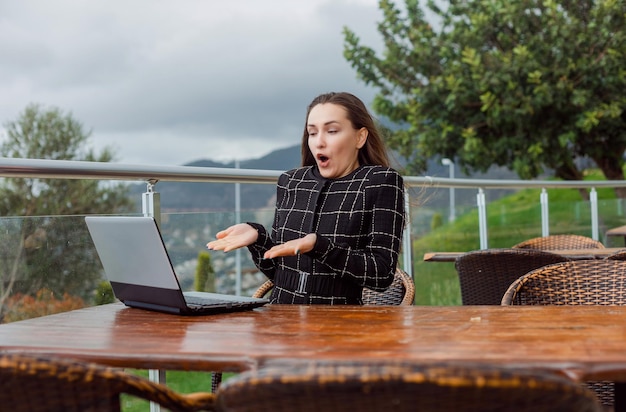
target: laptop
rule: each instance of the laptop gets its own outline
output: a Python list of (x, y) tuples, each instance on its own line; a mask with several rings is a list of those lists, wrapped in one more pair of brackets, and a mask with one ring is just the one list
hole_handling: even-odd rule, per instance
[(156, 311), (184, 315), (205, 315), (253, 309), (268, 303), (267, 299), (203, 292), (192, 292), (182, 291), (155, 219), (150, 217), (104, 216), (86, 216), (85, 221), (104, 269), (106, 276), (110, 282), (115, 296), (127, 306)]

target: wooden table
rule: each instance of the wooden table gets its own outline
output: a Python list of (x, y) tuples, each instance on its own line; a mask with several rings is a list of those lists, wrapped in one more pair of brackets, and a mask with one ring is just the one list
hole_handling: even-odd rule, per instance
[[(552, 250), (548, 252), (559, 254), (575, 260), (594, 259), (602, 259), (625, 248), (602, 248), (600, 249), (574, 249)], [(460, 256), (467, 252), (429, 252), (424, 254), (423, 260), (429, 262), (453, 262)]]
[(128, 308), (120, 304), (111, 304), (0, 325), (0, 351), (64, 356), (116, 366), (147, 369), (243, 371), (276, 360), (302, 359), (391, 360), (482, 362), (557, 371), (579, 381), (603, 379), (626, 382), (626, 306), (438, 306), (371, 306), (359, 307), (272, 305), (246, 312), (199, 317), (184, 317)]
[(617, 227), (606, 231), (605, 235), (608, 237), (615, 236), (624, 238), (624, 243), (626, 246), (626, 225), (618, 227)]

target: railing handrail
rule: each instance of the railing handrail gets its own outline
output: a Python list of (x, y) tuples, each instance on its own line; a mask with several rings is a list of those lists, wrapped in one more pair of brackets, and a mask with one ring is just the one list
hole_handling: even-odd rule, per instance
[[(275, 183), (282, 171), (272, 170), (186, 166), (143, 165), (118, 163), (39, 159), (5, 158), (0, 157), (0, 177), (87, 179), (110, 180), (139, 180), (148, 182), (165, 181), (240, 183)], [(575, 188), (626, 187), (626, 180), (580, 181), (526, 180), (502, 179), (471, 179), (424, 176), (404, 176), (405, 183), (411, 187), (482, 188)]]
[(281, 172), (269, 170), (182, 166), (142, 165), (105, 162), (73, 161), (63, 160), (0, 158), (0, 177), (42, 178), (83, 179), (112, 180), (139, 180), (148, 182), (165, 181), (241, 183), (275, 183)]
[(404, 181), (411, 187), (426, 186), (448, 188), (468, 188), (479, 189), (477, 188), (502, 189), (545, 188), (577, 188), (626, 187), (626, 180), (585, 180), (581, 181), (537, 180), (490, 179), (472, 179), (433, 177), (427, 176), (423, 177), (405, 176)]

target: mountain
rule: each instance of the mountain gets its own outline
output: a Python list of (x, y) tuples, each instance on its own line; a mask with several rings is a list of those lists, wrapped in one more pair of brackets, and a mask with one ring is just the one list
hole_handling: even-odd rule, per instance
[[(245, 160), (240, 161), (239, 167), (242, 169), (279, 170), (286, 170), (299, 167), (301, 158), (300, 145), (276, 150), (260, 158)], [(185, 164), (185, 166), (208, 167), (236, 168), (235, 162), (222, 163), (209, 160), (198, 160)]]
[[(235, 207), (235, 185), (230, 183), (167, 182), (158, 182), (154, 190), (160, 193), (161, 207), (162, 211), (200, 211), (204, 210), (219, 211), (232, 211)], [(277, 170), (288, 170), (299, 166), (301, 160), (300, 145), (277, 150), (260, 158), (240, 161), (239, 168), (244, 169)], [(264, 184), (240, 184), (241, 210), (253, 210), (268, 206), (273, 207), (273, 198), (276, 189), (274, 185)], [(183, 166), (226, 168), (235, 168), (235, 162), (218, 162), (210, 160), (197, 160), (186, 164)], [(141, 210), (141, 195), (145, 190), (145, 184), (131, 185), (130, 192), (133, 199), (138, 199), (138, 206)]]
[[(171, 211), (232, 211), (235, 207), (235, 185), (230, 183), (165, 182), (158, 182), (154, 190), (160, 193), (161, 207), (164, 212)], [(240, 161), (239, 168), (244, 169), (275, 170), (287, 170), (298, 167), (301, 161), (300, 145), (277, 150), (259, 158)], [(240, 184), (241, 210), (252, 210), (274, 206), (275, 185), (265, 184)], [(457, 170), (455, 176), (459, 178), (505, 179), (517, 179), (516, 175), (505, 168), (494, 167), (486, 173), (467, 175)], [(428, 165), (428, 171), (423, 175), (438, 177), (449, 177), (449, 168), (436, 161), (431, 161)], [(235, 168), (235, 162), (218, 162), (210, 160), (197, 160), (184, 165), (198, 167)], [(428, 196), (428, 205), (433, 207), (446, 206), (448, 201), (448, 189), (439, 189), (436, 196)], [(458, 204), (475, 204), (476, 190), (467, 189), (457, 191), (456, 200)], [(139, 210), (141, 208), (141, 195), (145, 190), (145, 184), (131, 185), (130, 192), (134, 199), (138, 199)], [(489, 194), (490, 200), (500, 197), (499, 191), (490, 189)]]

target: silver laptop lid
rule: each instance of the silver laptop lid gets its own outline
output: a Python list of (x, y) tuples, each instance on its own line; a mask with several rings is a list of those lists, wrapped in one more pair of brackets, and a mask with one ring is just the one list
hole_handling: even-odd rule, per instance
[(104, 216), (87, 216), (85, 219), (107, 277), (111, 282), (180, 290), (180, 287), (157, 226), (152, 217)]

